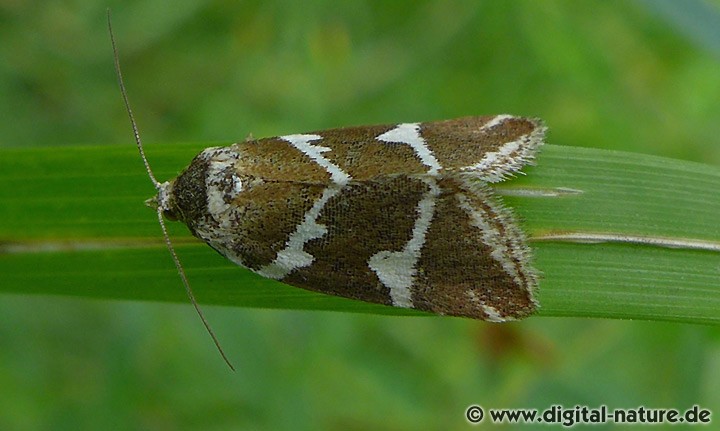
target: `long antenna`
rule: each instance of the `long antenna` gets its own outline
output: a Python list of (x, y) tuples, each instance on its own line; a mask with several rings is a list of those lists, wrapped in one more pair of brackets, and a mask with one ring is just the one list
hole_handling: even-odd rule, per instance
[[(185, 288), (187, 295), (220, 354), (225, 362), (231, 370), (235, 371), (234, 367), (227, 357), (210, 325), (202, 312), (190, 286), (184, 270), (180, 262), (169, 237), (162, 213), (163, 209), (158, 205), (157, 212), (158, 220), (161, 227), (164, 239)], [(123, 79), (120, 66), (118, 52), (111, 23), (110, 9), (108, 7), (107, 12), (107, 17), (108, 27), (113, 51), (115, 68), (120, 89), (123, 99), (131, 124), (136, 144), (149, 177), (157, 191), (162, 190), (162, 184), (158, 182), (152, 171), (145, 154), (137, 125), (132, 112)]]

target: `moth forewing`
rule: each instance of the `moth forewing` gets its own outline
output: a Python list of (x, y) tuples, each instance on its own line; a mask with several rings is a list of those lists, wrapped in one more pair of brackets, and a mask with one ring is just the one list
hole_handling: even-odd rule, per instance
[(531, 161), (544, 140), (545, 127), (539, 120), (500, 115), (431, 122), (342, 128), (240, 142), (228, 147), (205, 149), (181, 175), (159, 190), (157, 201), (165, 213), (184, 222), (193, 234), (236, 263), (260, 274), (302, 288), (377, 303), (494, 321), (518, 319), (532, 313), (537, 305), (534, 294), (538, 282), (526, 241), (510, 210), (505, 208), (486, 183), (501, 181)]

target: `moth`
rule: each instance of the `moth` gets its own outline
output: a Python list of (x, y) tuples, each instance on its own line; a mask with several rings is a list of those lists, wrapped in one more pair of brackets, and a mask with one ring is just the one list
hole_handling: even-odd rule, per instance
[(514, 320), (529, 315), (535, 308), (536, 271), (531, 267), (525, 239), (512, 214), (493, 193), (488, 184), (504, 180), (532, 159), (543, 140), (545, 128), (539, 120), (503, 115), (459, 118), (445, 121), (352, 127), (260, 139), (250, 138), (227, 147), (209, 148), (200, 153), (178, 177), (161, 184), (152, 202), (168, 219), (182, 221), (194, 235), (230, 260), (265, 277), (309, 290), (375, 303), (492, 321)]
[(155, 177), (146, 158), (125, 89), (108, 10), (108, 22), (118, 81), (139, 152), (158, 194), (147, 202), (156, 209), (163, 233), (189, 297), (222, 356), (232, 368), (197, 303), (169, 239), (163, 218), (182, 221), (194, 235), (228, 259), (265, 277), (305, 289), (368, 302), (498, 322), (523, 318), (536, 310), (537, 271), (531, 266), (530, 249), (512, 213), (494, 193), (490, 185), (508, 178), (532, 161), (544, 141), (546, 129), (541, 120), (507, 115), (468, 117), (443, 121), (350, 127), (260, 139), (249, 138), (230, 146), (204, 149), (177, 178), (161, 183)]

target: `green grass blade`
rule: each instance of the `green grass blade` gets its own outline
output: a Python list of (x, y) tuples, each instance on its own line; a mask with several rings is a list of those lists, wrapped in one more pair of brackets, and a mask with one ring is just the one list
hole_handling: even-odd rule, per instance
[(715, 251), (620, 243), (533, 242), (537, 267), (544, 272), (539, 299), (542, 307), (540, 314), (558, 316), (586, 316), (670, 320), (690, 322), (720, 322), (720, 176), (720, 169), (695, 163), (639, 154), (571, 147), (548, 146), (539, 159), (537, 168), (528, 169), (528, 175), (515, 180), (507, 186), (539, 188), (566, 187), (583, 192), (552, 198), (505, 198), (520, 214), (531, 237), (537, 238), (553, 233), (569, 232), (611, 234), (703, 243)]
[[(508, 205), (515, 209), (532, 241), (536, 267), (543, 272), (539, 295), (542, 316), (588, 316), (668, 320), (701, 323), (720, 323), (720, 251), (623, 243), (584, 243), (542, 240), (548, 236), (575, 232), (700, 241), (720, 248), (720, 169), (700, 164), (637, 154), (547, 145), (527, 174), (497, 186)], [(141, 300), (188, 301), (161, 237), (154, 214), (142, 202), (154, 192), (133, 146), (63, 148), (3, 149), (0, 156), (0, 291), (27, 294), (49, 294)], [(225, 260), (204, 244), (191, 237), (184, 226), (170, 222), (169, 229), (199, 302), (234, 306), (297, 309), (321, 309), (390, 314), (418, 314), (413, 311), (362, 303), (308, 292), (263, 279)], [(174, 177), (206, 144), (147, 146), (148, 156), (160, 180)], [(527, 196), (527, 190), (551, 192), (558, 189), (576, 190), (556, 196)]]

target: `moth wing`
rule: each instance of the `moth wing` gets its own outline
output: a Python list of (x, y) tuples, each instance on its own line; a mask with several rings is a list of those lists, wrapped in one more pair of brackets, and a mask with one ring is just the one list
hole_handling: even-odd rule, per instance
[[(412, 266), (417, 261), (407, 249), (413, 239), (418, 218), (417, 208), (430, 192), (430, 188), (423, 179), (404, 176), (386, 176), (370, 181), (354, 181), (340, 187), (329, 185), (332, 196), (322, 203), (322, 209), (312, 216), (312, 224), (323, 231), (323, 235), (312, 238), (302, 244), (302, 251), (310, 257), (311, 263), (291, 269), (281, 281), (303, 288), (369, 302), (391, 305), (399, 305), (393, 298), (393, 290), (409, 292)], [(383, 271), (373, 270), (373, 266), (388, 262), (382, 258), (388, 253), (393, 253), (400, 258), (392, 263), (392, 275), (382, 278)], [(398, 284), (404, 285), (405, 289), (397, 289)]]
[(420, 309), (436, 313), (496, 321), (514, 320), (530, 314), (536, 307), (533, 295), (538, 278), (529, 263), (529, 254), (524, 237), (512, 215), (492, 193), (488, 186), (469, 175), (457, 173), (440, 177), (385, 177), (374, 181), (352, 182), (338, 189), (328, 186), (331, 197), (321, 202), (323, 207), (311, 217), (313, 226), (324, 232), (300, 245), (303, 254), (308, 257), (306, 265), (289, 268), (281, 280), (286, 283), (307, 289), (375, 303)]
[(480, 179), (487, 182), (498, 182), (517, 172), (524, 166), (532, 161), (543, 141), (547, 129), (541, 120), (507, 115), (468, 117), (451, 120), (424, 123), (420, 123), (420, 133), (444, 170), (454, 172), (469, 172), (474, 174)]
[(417, 266), (417, 273), (412, 293), (412, 301), (415, 308), (442, 314), (463, 316), (495, 321), (513, 320), (530, 314), (537, 306), (533, 296), (538, 276), (528, 261), (530, 255), (523, 232), (519, 228), (512, 214), (493, 194), (488, 186), (466, 174), (450, 174), (437, 181), (441, 192), (435, 202), (434, 215), (425, 237), (425, 241)]

